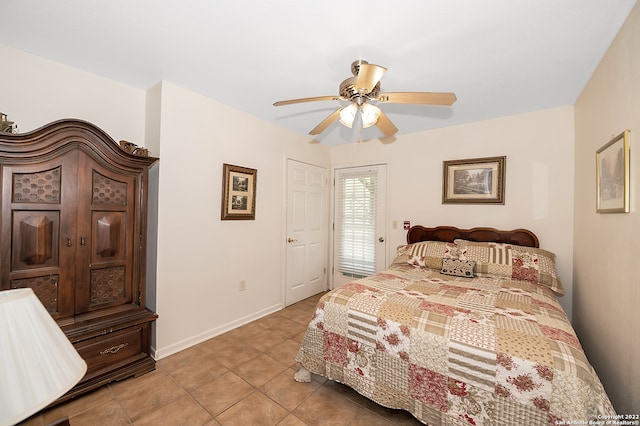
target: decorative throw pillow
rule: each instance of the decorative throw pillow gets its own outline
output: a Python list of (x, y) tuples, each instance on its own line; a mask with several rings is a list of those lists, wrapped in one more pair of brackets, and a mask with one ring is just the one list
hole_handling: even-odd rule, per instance
[(476, 262), (474, 261), (465, 260), (449, 258), (444, 258), (442, 261), (442, 266), (441, 273), (443, 274), (471, 278), (475, 276), (475, 270)]
[(565, 291), (558, 276), (555, 263), (555, 254), (542, 249), (508, 244), (487, 242), (475, 242), (459, 239), (454, 241), (460, 249), (459, 259), (476, 261), (476, 276), (481, 277), (499, 278), (528, 281), (546, 286), (559, 295), (563, 295)]
[(454, 243), (438, 241), (426, 241), (412, 244), (408, 254), (407, 263), (416, 267), (440, 270), (442, 267), (442, 262), (443, 258), (458, 258), (457, 246)]
[(397, 247), (396, 254), (394, 260), (391, 262), (394, 264), (403, 263), (407, 263), (409, 254), (412, 246), (411, 244), (407, 244), (405, 245), (401, 245)]

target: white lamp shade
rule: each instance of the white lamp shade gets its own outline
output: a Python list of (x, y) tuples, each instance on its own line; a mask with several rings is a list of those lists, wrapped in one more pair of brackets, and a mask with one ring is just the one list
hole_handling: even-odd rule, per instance
[(375, 105), (365, 103), (359, 106), (354, 103), (352, 103), (340, 110), (340, 122), (347, 127), (352, 128), (357, 114), (360, 113), (362, 121), (362, 128), (367, 128), (377, 123), (381, 112), (380, 108)]
[(358, 107), (354, 102), (345, 107), (340, 110), (340, 122), (347, 127), (352, 128), (353, 123), (357, 112), (358, 112)]
[(366, 103), (361, 106), (361, 111), (363, 124), (363, 128), (367, 128), (377, 123), (381, 112), (380, 108), (375, 105)]
[(68, 391), (83, 377), (87, 369), (85, 362), (30, 288), (0, 291), (0, 425), (11, 425), (17, 423), (44, 408)]

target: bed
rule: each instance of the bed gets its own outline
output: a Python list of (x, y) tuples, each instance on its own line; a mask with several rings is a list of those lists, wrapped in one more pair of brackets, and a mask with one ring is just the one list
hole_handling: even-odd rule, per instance
[(302, 365), (294, 379), (308, 382), (310, 372), (344, 384), (384, 407), (406, 410), (421, 422), (430, 425), (556, 425), (600, 419), (615, 413), (598, 377), (586, 358), (576, 335), (557, 299), (564, 291), (557, 275), (554, 254), (540, 248), (537, 236), (528, 230), (501, 231), (491, 228), (460, 229), (446, 226), (433, 228), (414, 226), (407, 232), (407, 244), (398, 248), (396, 258), (386, 271), (351, 282), (322, 296), (310, 321), (296, 359)]

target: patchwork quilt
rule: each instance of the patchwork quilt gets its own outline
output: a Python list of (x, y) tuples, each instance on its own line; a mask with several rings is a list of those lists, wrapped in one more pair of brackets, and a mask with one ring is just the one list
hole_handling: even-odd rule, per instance
[[(522, 267), (520, 260), (505, 274), (494, 277), (484, 271), (473, 278), (445, 275), (438, 268), (416, 267), (416, 259), (406, 247), (406, 262), (395, 262), (386, 272), (355, 281), (328, 293), (320, 299), (296, 359), (311, 372), (348, 385), (364, 396), (386, 407), (407, 410), (423, 423), (433, 425), (548, 425), (590, 420), (615, 413), (598, 377), (589, 363), (574, 332), (551, 287), (532, 280), (514, 279), (511, 271)], [(469, 251), (463, 250), (455, 255), (468, 260)]]

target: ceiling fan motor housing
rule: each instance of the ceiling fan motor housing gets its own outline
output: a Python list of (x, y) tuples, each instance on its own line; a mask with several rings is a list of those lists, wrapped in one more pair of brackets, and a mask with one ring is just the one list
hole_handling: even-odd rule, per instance
[[(356, 82), (357, 78), (356, 76), (345, 79), (340, 85), (339, 92), (341, 97), (355, 101), (363, 96), (356, 88)], [(380, 82), (378, 82), (372, 90), (368, 93), (363, 95), (367, 98), (374, 98), (378, 96), (380, 92)]]

